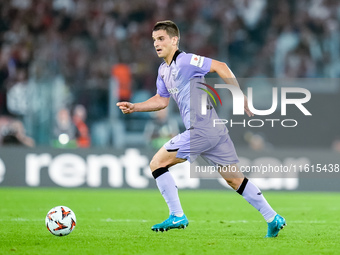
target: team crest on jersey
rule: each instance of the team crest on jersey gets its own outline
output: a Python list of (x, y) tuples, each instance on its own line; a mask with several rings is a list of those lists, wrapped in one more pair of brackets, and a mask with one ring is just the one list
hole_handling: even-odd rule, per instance
[(176, 88), (169, 88), (168, 91), (170, 94), (175, 94), (179, 92), (178, 88), (174, 87)]
[(204, 57), (200, 56), (194, 54), (191, 59), (190, 64), (201, 68), (203, 65)]

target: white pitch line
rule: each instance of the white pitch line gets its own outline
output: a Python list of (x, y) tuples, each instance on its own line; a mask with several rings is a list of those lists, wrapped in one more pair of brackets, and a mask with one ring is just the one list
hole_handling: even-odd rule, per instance
[(0, 219), (0, 221), (9, 221), (24, 222), (39, 221), (44, 222), (45, 220), (44, 218), (40, 219), (35, 219), (19, 218), (14, 218), (10, 219)]
[(101, 221), (110, 222), (148, 222), (148, 220), (132, 219), (114, 219), (109, 218), (105, 219), (101, 219)]
[[(313, 221), (288, 221), (288, 223), (292, 222), (290, 223), (305, 224), (323, 224), (328, 222), (324, 220), (320, 221), (316, 220), (311, 220)], [(334, 222), (337, 223), (339, 222)]]

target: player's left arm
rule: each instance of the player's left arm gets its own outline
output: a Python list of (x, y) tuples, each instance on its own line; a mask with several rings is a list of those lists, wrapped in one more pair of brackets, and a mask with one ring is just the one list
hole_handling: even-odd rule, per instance
[[(226, 63), (215, 60), (212, 59), (211, 67), (209, 72), (215, 72), (223, 79), (226, 84), (230, 84), (240, 88), (239, 84), (235, 76)], [(249, 110), (247, 97), (244, 94), (244, 107), (245, 111), (249, 117), (250, 117), (255, 115)]]

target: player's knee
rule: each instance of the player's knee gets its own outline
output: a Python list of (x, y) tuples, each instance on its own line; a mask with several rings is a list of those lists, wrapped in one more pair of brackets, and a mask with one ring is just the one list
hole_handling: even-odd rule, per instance
[(153, 171), (161, 167), (165, 167), (164, 163), (163, 165), (162, 163), (158, 158), (154, 157), (150, 162), (149, 166), (150, 166), (151, 171)]
[(153, 170), (158, 169), (156, 168), (157, 164), (156, 162), (153, 158), (150, 162), (149, 166), (150, 166), (151, 171), (155, 171)]

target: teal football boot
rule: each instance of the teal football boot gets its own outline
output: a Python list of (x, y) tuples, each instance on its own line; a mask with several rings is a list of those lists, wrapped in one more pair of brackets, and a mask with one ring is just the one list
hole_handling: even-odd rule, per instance
[(188, 226), (189, 222), (186, 216), (185, 217), (184, 213), (182, 217), (178, 217), (174, 215), (170, 215), (169, 218), (164, 221), (164, 222), (154, 225), (151, 229), (156, 232), (161, 231), (161, 232), (176, 228), (180, 229), (184, 229)]
[(281, 216), (277, 214), (272, 222), (268, 223), (267, 222), (268, 226), (267, 235), (264, 237), (277, 237), (280, 230), (284, 228), (287, 225), (285, 219)]

